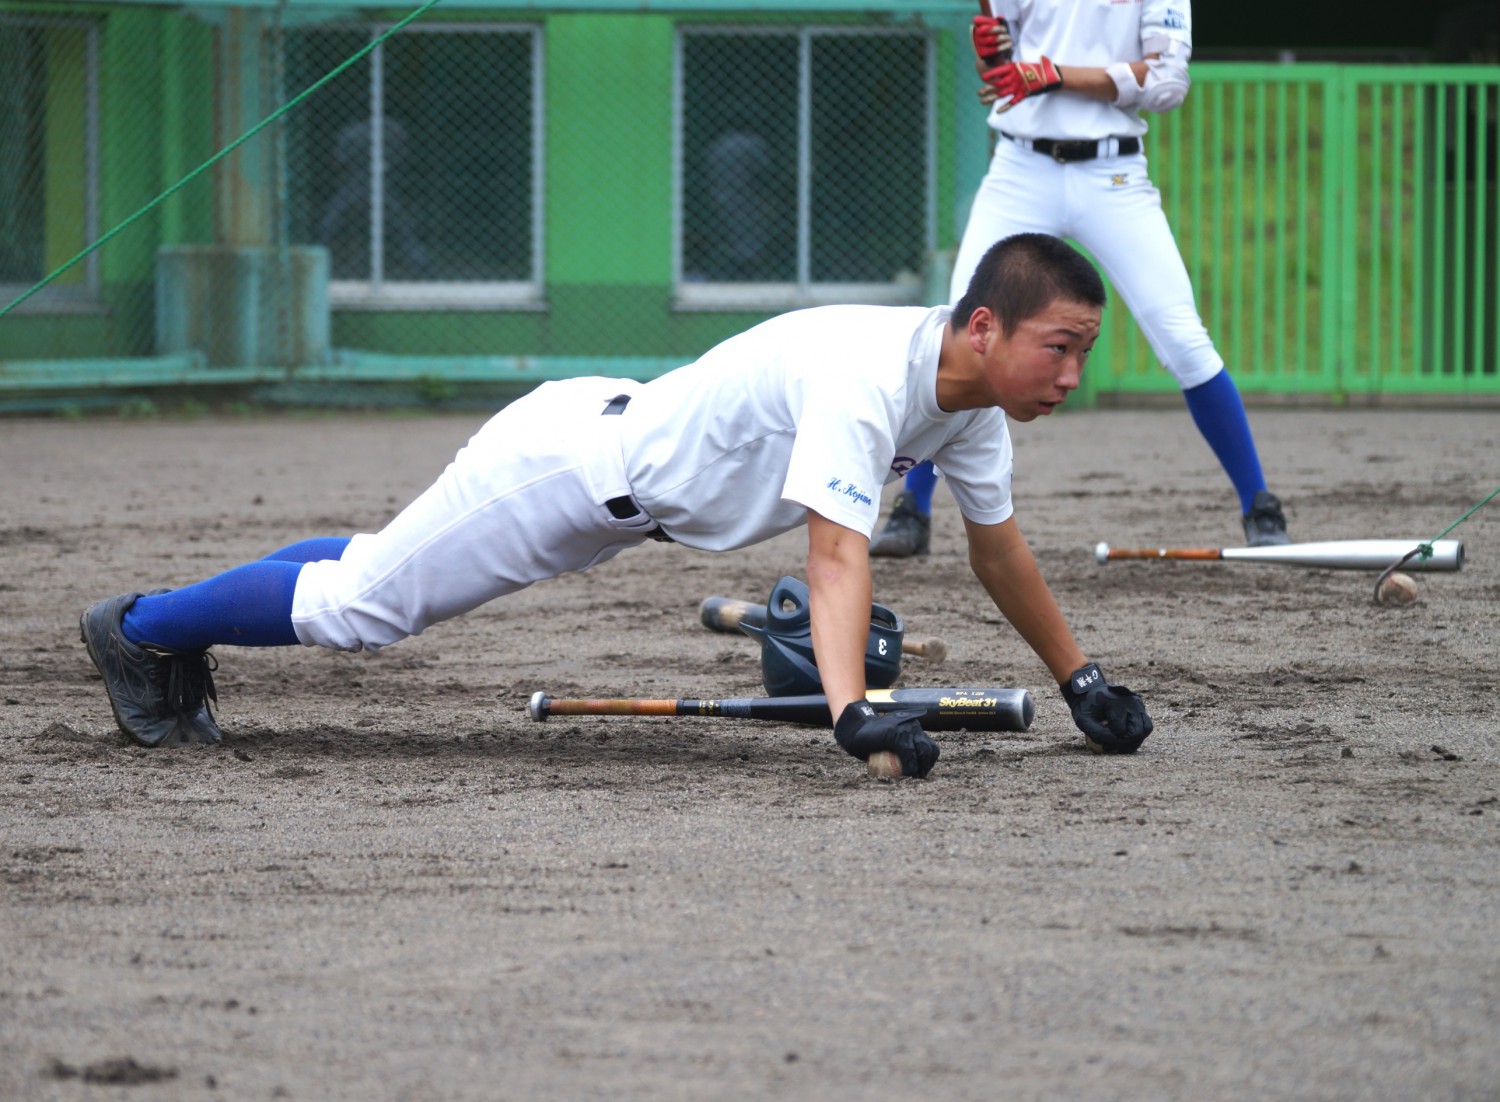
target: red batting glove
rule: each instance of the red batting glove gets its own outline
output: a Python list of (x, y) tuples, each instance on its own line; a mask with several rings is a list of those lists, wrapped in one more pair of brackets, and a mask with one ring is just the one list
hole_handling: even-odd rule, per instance
[(1007, 20), (1002, 17), (980, 15), (974, 17), (971, 29), (971, 39), (976, 57), (988, 66), (998, 66), (1011, 59), (1013, 44)]
[(1036, 62), (1011, 62), (987, 71), (982, 76), (984, 82), (995, 89), (1003, 97), (1008, 97), (1012, 106), (1028, 96), (1050, 92), (1062, 87), (1063, 81), (1055, 64), (1045, 56)]

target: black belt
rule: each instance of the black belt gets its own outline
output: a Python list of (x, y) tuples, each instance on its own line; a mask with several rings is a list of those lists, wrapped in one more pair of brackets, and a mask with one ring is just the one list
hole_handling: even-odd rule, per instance
[[(1108, 138), (1099, 140), (1024, 139), (1002, 132), (1002, 136), (1035, 152), (1049, 156), (1060, 163), (1075, 163), (1113, 155), (1123, 156), (1137, 153), (1142, 148), (1139, 137)], [(1110, 152), (1108, 145), (1113, 142), (1117, 147), (1114, 153)]]
[[(611, 515), (620, 520), (630, 520), (644, 515), (644, 511), (631, 496), (625, 495), (608, 500), (605, 505)], [(602, 412), (603, 416), (620, 415), (629, 403), (631, 395), (622, 394), (616, 396), (608, 402)], [(648, 538), (658, 542), (676, 542), (658, 525), (644, 534)]]

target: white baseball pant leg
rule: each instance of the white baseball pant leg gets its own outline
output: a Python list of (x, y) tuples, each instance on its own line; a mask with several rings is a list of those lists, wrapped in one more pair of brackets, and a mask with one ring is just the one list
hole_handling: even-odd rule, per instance
[(1184, 390), (1202, 384), (1222, 370), (1224, 365), (1196, 310), (1191, 282), (1160, 203), (1160, 194), (1148, 178), (1146, 157), (1140, 154), (1063, 164), (1000, 137), (989, 170), (978, 191), (955, 263), (949, 298), (958, 301), (985, 251), (1001, 238), (1026, 231), (1071, 237), (1094, 257), (1137, 322), (1159, 360)]
[(293, 627), (302, 643), (344, 650), (376, 650), (540, 580), (590, 568), (645, 540), (653, 522), (644, 515), (621, 522), (602, 503), (626, 492), (615, 417), (599, 416), (609, 398), (636, 385), (618, 380), (584, 379), (548, 384), (494, 415), (457, 455), (435, 483), (377, 533), (354, 536), (340, 560), (306, 564), (299, 575), (293, 599)]

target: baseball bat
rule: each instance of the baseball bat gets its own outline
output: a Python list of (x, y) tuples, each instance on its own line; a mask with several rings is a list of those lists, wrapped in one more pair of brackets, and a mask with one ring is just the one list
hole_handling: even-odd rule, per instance
[[(825, 695), (713, 699), (557, 699), (539, 690), (531, 696), (528, 706), (529, 717), (541, 723), (553, 715), (619, 715), (751, 719), (831, 727), (833, 722)], [(920, 725), (928, 731), (957, 730), (1027, 732), (1034, 716), (1034, 702), (1029, 690), (1016, 688), (915, 688), (867, 690), (866, 698), (879, 713), (908, 709), (921, 711)]]
[[(766, 622), (766, 605), (720, 596), (709, 596), (700, 603), (700, 620), (706, 628), (723, 633), (737, 633), (742, 623), (755, 627), (764, 627)], [(912, 638), (903, 636), (902, 653), (923, 658), (935, 664), (943, 662), (948, 654), (948, 644), (939, 637)]]
[[(1101, 541), (1094, 550), (1098, 563), (1130, 559), (1155, 559), (1209, 561), (1239, 561), (1331, 569), (1383, 571), (1412, 553), (1425, 542), (1419, 539), (1367, 539), (1317, 542), (1255, 547), (1197, 548), (1113, 548)], [(1409, 571), (1452, 572), (1463, 569), (1464, 549), (1460, 540), (1431, 540), (1432, 555), (1425, 557), (1415, 554), (1403, 567)]]

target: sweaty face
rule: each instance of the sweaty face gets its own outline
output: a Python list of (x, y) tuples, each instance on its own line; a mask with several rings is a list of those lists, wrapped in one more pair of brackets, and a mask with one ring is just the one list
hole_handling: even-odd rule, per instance
[(1101, 309), (1091, 305), (1057, 299), (1040, 313), (1020, 323), (1013, 332), (1004, 335), (996, 326), (983, 356), (984, 372), (994, 400), (1012, 419), (1024, 422), (1049, 414), (1080, 385), (1083, 366), (1100, 332)]

